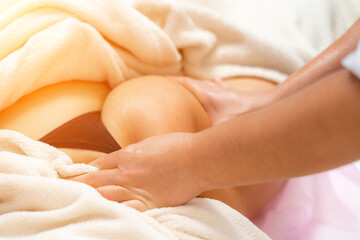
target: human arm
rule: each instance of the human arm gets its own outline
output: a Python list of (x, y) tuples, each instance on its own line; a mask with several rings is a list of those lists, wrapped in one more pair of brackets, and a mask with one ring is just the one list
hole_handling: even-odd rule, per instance
[(358, 147), (356, 143), (360, 142), (359, 117), (359, 81), (346, 70), (342, 69), (321, 79), (298, 92), (266, 108), (240, 116), (230, 121), (197, 134), (172, 134), (153, 137), (100, 159), (92, 163), (100, 168), (100, 172), (84, 175), (73, 180), (85, 182), (97, 188), (101, 194), (110, 199), (121, 202), (141, 210), (155, 207), (174, 206), (185, 203), (204, 191), (222, 187), (243, 185), (310, 174), (333, 168), (355, 160), (359, 157)]
[(152, 137), (96, 160), (91, 164), (100, 168), (98, 173), (86, 174), (73, 179), (92, 185), (106, 198), (120, 202), (142, 211), (156, 207), (175, 206), (183, 204), (205, 191), (224, 187), (244, 185), (311, 174), (337, 167), (358, 159), (360, 155), (358, 144), (360, 140), (360, 82), (346, 70), (340, 70), (320, 80), (316, 83), (283, 100), (266, 108), (243, 115), (227, 122), (195, 134), (185, 133), (175, 133)]
[(204, 131), (196, 135), (193, 143), (194, 149), (206, 149), (206, 151), (194, 151), (194, 162), (198, 164), (194, 168), (199, 170), (200, 179), (205, 179), (205, 185), (211, 188), (249, 184), (279, 179), (284, 179), (316, 173), (334, 168), (354, 161), (360, 157), (359, 147), (360, 137), (360, 81), (346, 70), (342, 69), (327, 76), (299, 92), (281, 101), (266, 108), (240, 116), (223, 124)]
[(360, 37), (360, 19), (358, 19), (347, 32), (331, 45), (316, 57), (294, 73), (285, 81), (272, 90), (268, 91), (245, 92), (230, 88), (226, 85), (226, 81), (222, 81), (218, 78), (212, 83), (199, 81), (184, 77), (173, 78), (182, 84), (193, 93), (202, 104), (207, 111), (209, 115), (213, 125), (217, 125), (238, 115), (265, 107), (293, 94), (298, 91), (310, 85), (320, 79), (324, 76), (341, 68), (341, 60), (349, 53), (354, 50)]
[(360, 17), (342, 36), (317, 56), (306, 64), (301, 68), (294, 73), (285, 81), (272, 91), (268, 97), (268, 102), (272, 103), (282, 99), (315, 82), (325, 76), (342, 68), (341, 61), (342, 59), (355, 49), (360, 38)]

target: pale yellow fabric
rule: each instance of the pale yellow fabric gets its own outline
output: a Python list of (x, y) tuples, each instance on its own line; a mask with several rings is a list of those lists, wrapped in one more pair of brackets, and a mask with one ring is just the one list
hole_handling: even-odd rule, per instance
[(243, 239), (256, 240), (269, 238), (248, 220), (239, 213), (221, 202), (208, 199), (195, 199), (185, 206), (170, 208), (157, 209), (142, 213), (103, 198), (93, 188), (81, 183), (59, 179), (60, 176), (64, 177), (73, 176), (81, 173), (96, 171), (93, 167), (82, 164), (72, 164), (71, 160), (62, 152), (46, 144), (32, 140), (19, 133), (8, 130), (0, 130), (0, 239), (135, 239), (157, 239), (187, 239), (191, 240), (204, 239), (216, 239), (220, 240)]
[(140, 75), (157, 74), (161, 75), (168, 74), (175, 75), (184, 74), (199, 78), (210, 79), (214, 76), (230, 77), (242, 75), (263, 77), (277, 81), (281, 81), (308, 60), (297, 50), (282, 48), (281, 42), (268, 38), (260, 32), (244, 25), (240, 28), (223, 20), (222, 16), (203, 8), (186, 7), (179, 4), (183, 1), (140, 0), (1, 0), (0, 5), (0, 110), (12, 104), (22, 96), (44, 86), (68, 80), (107, 81), (113, 87), (125, 80)]

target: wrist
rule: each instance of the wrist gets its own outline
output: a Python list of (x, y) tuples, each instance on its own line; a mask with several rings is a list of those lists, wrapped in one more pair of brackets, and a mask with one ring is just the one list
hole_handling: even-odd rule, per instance
[(210, 190), (215, 189), (216, 180), (213, 175), (213, 171), (218, 168), (212, 164), (215, 161), (208, 155), (211, 155), (210, 151), (211, 147), (208, 143), (210, 139), (207, 139), (206, 135), (208, 134), (209, 129), (196, 133), (192, 135), (191, 142), (189, 145), (189, 148), (186, 155), (189, 162), (188, 167), (189, 165), (193, 180), (194, 184), (196, 184), (197, 188), (202, 192)]
[(263, 92), (258, 92), (254, 94), (252, 92), (250, 98), (252, 102), (250, 111), (261, 109), (261, 108), (266, 107), (278, 101), (278, 95), (276, 90), (274, 89), (275, 90), (271, 90)]
[(263, 100), (263, 107), (268, 106), (277, 102), (283, 98), (283, 96), (280, 85), (279, 85), (275, 87), (275, 88), (264, 93)]

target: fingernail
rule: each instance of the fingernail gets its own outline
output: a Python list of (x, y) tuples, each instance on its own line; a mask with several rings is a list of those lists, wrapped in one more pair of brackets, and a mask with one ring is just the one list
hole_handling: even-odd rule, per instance
[(217, 76), (213, 78), (213, 82), (220, 83), (222, 82), (222, 78), (221, 77), (217, 77)]
[(122, 150), (126, 152), (131, 153), (136, 152), (137, 148), (136, 149), (136, 144), (133, 144), (129, 145), (123, 149)]

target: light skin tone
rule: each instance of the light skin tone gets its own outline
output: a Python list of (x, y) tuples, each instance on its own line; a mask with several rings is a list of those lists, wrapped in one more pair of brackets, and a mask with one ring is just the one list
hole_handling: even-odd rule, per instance
[[(327, 170), (354, 161), (360, 157), (357, 144), (360, 140), (360, 130), (359, 126), (360, 116), (358, 110), (360, 106), (360, 81), (345, 70), (341, 70), (285, 100), (261, 110), (246, 114), (197, 134), (183, 133), (168, 134), (149, 138), (139, 143), (131, 145), (91, 163), (101, 169), (98, 173), (84, 175), (73, 179), (85, 182), (97, 188), (104, 197), (121, 202), (126, 201), (126, 204), (137, 209), (143, 210), (155, 207), (174, 206), (183, 204), (207, 190), (255, 183), (304, 175)], [(313, 101), (319, 102), (314, 107)]]
[[(194, 165), (207, 157), (212, 156), (207, 168), (203, 170), (196, 166), (193, 167), (198, 170), (205, 181), (199, 185), (215, 187), (226, 185), (238, 185), (254, 183), (278, 179), (283, 179), (315, 173), (331, 169), (354, 161), (360, 157), (358, 145), (360, 138), (360, 114), (359, 110), (360, 104), (360, 81), (346, 70), (339, 70), (305, 89), (280, 102), (258, 111), (247, 114), (194, 136), (192, 141), (193, 147), (202, 148), (211, 142), (222, 146), (205, 152), (194, 152)], [(216, 164), (217, 171), (228, 173), (215, 177), (205, 177), (214, 175), (213, 168)], [(220, 133), (225, 134), (224, 138), (216, 141)]]
[[(160, 76), (148, 76), (129, 80), (113, 89), (102, 83), (95, 83), (74, 80), (45, 87), (25, 96), (8, 108), (0, 112), (0, 128), (11, 129), (22, 133), (36, 140), (40, 138), (62, 124), (84, 113), (95, 111), (101, 111), (104, 124), (119, 144), (123, 147), (140, 141), (151, 136), (174, 132), (197, 132), (211, 126), (208, 115), (199, 102), (188, 90), (176, 82)], [(272, 198), (281, 186), (282, 182), (275, 182), (242, 187), (233, 187), (214, 190), (201, 193), (200, 196), (220, 200), (250, 218), (256, 215)], [(275, 84), (256, 78), (247, 77), (225, 81), (230, 85), (244, 91), (255, 91), (272, 89)], [(92, 150), (65, 148), (58, 148), (70, 156), (75, 163), (87, 163), (106, 154)], [(126, 197), (129, 201), (124, 203), (137, 207), (140, 211), (152, 207), (132, 200), (132, 196), (129, 191)], [(115, 200), (113, 195), (107, 195), (108, 199)], [(261, 198), (255, 197), (261, 195)]]
[[(306, 175), (331, 169), (354, 161), (360, 157), (358, 145), (360, 138), (360, 81), (338, 64), (343, 55), (325, 50), (322, 54), (292, 76), (272, 93), (263, 95), (268, 97), (254, 97), (254, 103), (264, 107), (264, 103), (255, 99), (272, 99), (268, 106), (255, 111), (259, 107), (248, 107), (236, 114), (250, 112), (227, 121), (209, 116), (215, 126), (199, 133), (175, 133), (152, 137), (101, 158), (90, 164), (99, 167), (99, 172), (80, 176), (74, 179), (94, 186), (106, 197), (141, 210), (157, 207), (174, 206), (183, 204), (207, 190), (232, 186), (239, 186)], [(354, 49), (359, 37), (359, 20), (345, 35), (343, 44), (347, 45), (347, 53)], [(202, 98), (195, 94), (207, 111), (210, 105), (221, 104), (213, 93), (207, 95), (197, 91), (207, 97)], [(334, 50), (343, 47), (341, 38), (334, 46)], [(239, 107), (244, 96), (240, 94), (238, 103)], [(236, 101), (232, 101), (235, 107)]]
[[(102, 110), (102, 116), (104, 123), (117, 141), (123, 147), (135, 142), (139, 142), (147, 137), (172, 132), (196, 132), (209, 127), (210, 125), (207, 114), (193, 95), (178, 83), (162, 77), (151, 76), (137, 79), (132, 79), (112, 90), (105, 100)], [(281, 186), (281, 182), (277, 183), (265, 184), (244, 187), (220, 189), (213, 191), (203, 192), (200, 196), (221, 200), (240, 212), (250, 218), (256, 215), (271, 199), (276, 193)], [(274, 88), (274, 84), (253, 78), (243, 78), (240, 80), (232, 80), (232, 84), (236, 83), (238, 88), (249, 91), (254, 90)], [(153, 207), (156, 205), (148, 205), (148, 202), (142, 198), (134, 200), (135, 195), (127, 188), (123, 186), (122, 191), (127, 192), (121, 195), (123, 203), (141, 210), (145, 210)], [(91, 184), (107, 198), (115, 201), (119, 196), (112, 186), (98, 187), (97, 183)], [(259, 194), (263, 196), (256, 201), (250, 200)], [(155, 171), (153, 177), (158, 175)]]

